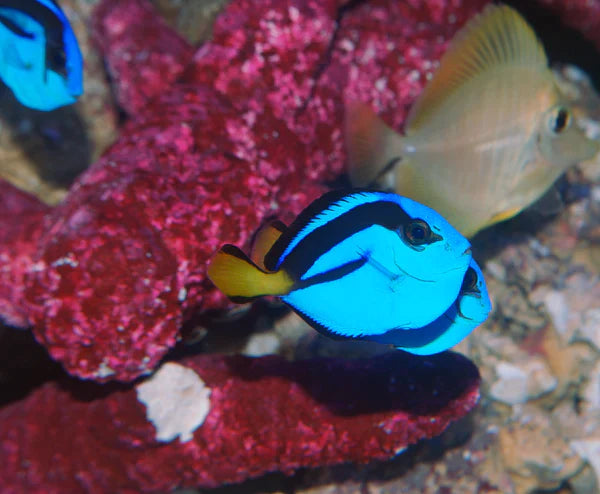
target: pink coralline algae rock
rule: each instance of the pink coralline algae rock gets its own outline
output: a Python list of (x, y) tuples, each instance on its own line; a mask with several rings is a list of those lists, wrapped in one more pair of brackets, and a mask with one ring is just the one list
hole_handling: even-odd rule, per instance
[[(225, 241), (243, 245), (265, 218), (280, 212), (286, 220), (327, 189), (316, 178), (330, 178), (340, 171), (342, 160), (337, 156), (324, 155), (319, 141), (303, 142), (296, 131), (271, 113), (254, 118), (235, 109), (231, 97), (219, 93), (209, 84), (178, 83), (145, 105), (123, 129), (119, 140), (77, 181), (64, 203), (52, 212), (36, 268), (28, 281), (27, 299), (31, 304), (37, 337), (70, 372), (84, 378), (128, 380), (152, 369), (174, 343), (183, 319), (193, 310), (225, 306), (224, 298), (211, 287), (205, 276), (205, 265), (210, 256)], [(298, 88), (308, 85), (318, 67), (318, 57), (314, 57), (287, 87), (293, 100), (307, 97)], [(318, 33), (310, 47), (316, 53), (325, 53), (335, 20), (318, 10), (329, 38)], [(128, 2), (105, 2), (98, 12), (117, 15), (115, 10), (127, 9)], [(266, 15), (259, 2), (251, 10), (256, 17)], [(110, 38), (100, 40), (107, 52), (111, 52)], [(260, 107), (265, 102), (256, 97), (253, 104)], [(322, 142), (331, 140), (328, 132)]]
[(437, 67), (438, 61), (445, 51), (449, 42), (459, 28), (488, 2), (484, 0), (464, 0), (456, 3), (440, 0), (399, 2), (391, 0), (377, 0), (361, 4), (347, 13), (342, 20), (331, 62), (325, 71), (319, 87), (337, 88), (340, 73), (346, 74), (347, 79), (344, 90), (344, 99), (368, 102), (389, 124), (401, 130), (408, 111)]
[(0, 319), (6, 324), (21, 328), (30, 326), (29, 309), (24, 300), (24, 280), (26, 272), (35, 269), (34, 259), (42, 228), (42, 221), (50, 208), (29, 194), (20, 191), (4, 180), (0, 179), (0, 247)]
[(194, 312), (227, 307), (227, 302), (206, 279), (205, 266), (212, 253), (225, 242), (248, 246), (250, 236), (267, 217), (277, 216), (286, 222), (327, 189), (326, 184), (340, 175), (346, 159), (342, 131), (345, 98), (371, 102), (393, 126), (400, 128), (408, 110), (456, 30), (485, 4), (484, 0), (414, 1), (376, 0), (360, 3), (337, 0), (240, 0), (232, 2), (217, 21), (212, 39), (191, 56), (189, 46), (168, 29), (145, 0), (106, 0), (98, 7), (94, 24), (99, 46), (105, 53), (120, 102), (132, 114), (116, 143), (76, 182), (65, 201), (48, 215), (25, 281), (25, 297), (15, 310), (7, 306), (2, 311), (22, 314), (15, 322), (33, 322), (36, 336), (70, 373), (84, 378), (130, 380), (151, 370), (174, 344), (180, 327)]
[(237, 482), (275, 470), (289, 474), (299, 468), (391, 458), (417, 440), (438, 435), (453, 421), (464, 416), (478, 401), (479, 374), (473, 364), (459, 354), (447, 353), (425, 359), (396, 352), (375, 359), (348, 361), (321, 359), (290, 363), (278, 357), (249, 358), (245, 357), (199, 356), (180, 362), (196, 373), (210, 391), (207, 415), (188, 441), (159, 442), (154, 424), (148, 421), (146, 405), (136, 399), (136, 390), (130, 386), (104, 386), (72, 380), (46, 384), (24, 399), (0, 410), (0, 475), (3, 493), (83, 493), (126, 492), (165, 493), (179, 488), (208, 487)]
[[(226, 307), (226, 302), (205, 278), (205, 264), (212, 254), (224, 241), (246, 246), (252, 233), (266, 217), (277, 215), (286, 222), (326, 189), (324, 183), (340, 173), (345, 159), (342, 130), (344, 86), (358, 95), (370, 74), (356, 75), (356, 71), (375, 70), (369, 63), (386, 62), (378, 53), (388, 45), (398, 52), (384, 52), (399, 67), (398, 54), (408, 51), (409, 65), (418, 58), (439, 56), (442, 48), (425, 49), (434, 32), (445, 40), (482, 2), (460, 2), (451, 8), (433, 2), (428, 6), (396, 8), (396, 2), (374, 2), (368, 9), (349, 14), (347, 34), (337, 28), (343, 1), (273, 0), (233, 2), (217, 21), (212, 41), (200, 48), (182, 78), (152, 99), (143, 93), (136, 111), (122, 131), (120, 139), (76, 183), (64, 203), (52, 212), (34, 271), (29, 274), (27, 292), (37, 337), (70, 373), (84, 378), (129, 380), (151, 370), (175, 342), (181, 324), (193, 311)], [(145, 41), (132, 13), (144, 5), (141, 0), (107, 1), (98, 10), (96, 22), (100, 46), (112, 61), (112, 73), (119, 95), (142, 85), (127, 64), (134, 52), (153, 49), (165, 53), (151, 40)], [(363, 46), (356, 32), (358, 20), (372, 17)], [(427, 28), (404, 27), (413, 35), (402, 42), (398, 25), (409, 26), (421, 22)], [(348, 54), (348, 37), (352, 36), (357, 47)], [(441, 28), (452, 14), (456, 25)], [(188, 57), (187, 47), (182, 47), (182, 61)], [(425, 82), (410, 79), (411, 88)], [(390, 11), (394, 20), (383, 18)]]
[(151, 4), (145, 0), (128, 0), (124, 2), (105, 2), (99, 6), (96, 12), (94, 30), (103, 48), (110, 45), (110, 49), (103, 50), (109, 74), (119, 79), (115, 86), (117, 99), (121, 107), (129, 113), (134, 114), (141, 110), (148, 101), (168, 88), (181, 73), (193, 54), (193, 48), (182, 38), (169, 28), (164, 20), (158, 16)]

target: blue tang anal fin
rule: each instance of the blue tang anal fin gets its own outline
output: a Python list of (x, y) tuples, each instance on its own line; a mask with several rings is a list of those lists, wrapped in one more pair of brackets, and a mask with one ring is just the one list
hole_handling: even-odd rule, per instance
[(292, 288), (295, 282), (284, 269), (273, 272), (266, 272), (262, 270), (254, 263), (238, 248), (227, 243), (215, 255), (209, 264), (207, 272), (209, 278), (228, 298), (237, 303), (243, 303), (264, 295), (286, 295)]

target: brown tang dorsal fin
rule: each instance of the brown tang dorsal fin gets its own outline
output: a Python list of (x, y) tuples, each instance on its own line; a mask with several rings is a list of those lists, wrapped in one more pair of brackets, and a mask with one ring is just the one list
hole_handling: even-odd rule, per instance
[(532, 28), (517, 11), (505, 5), (490, 4), (482, 12), (471, 19), (458, 33), (451, 42), (446, 52), (441, 58), (439, 67), (409, 112), (406, 128), (407, 135), (416, 132), (439, 108), (450, 95), (464, 84), (482, 73), (504, 66), (521, 66), (547, 68), (547, 57), (541, 44)]

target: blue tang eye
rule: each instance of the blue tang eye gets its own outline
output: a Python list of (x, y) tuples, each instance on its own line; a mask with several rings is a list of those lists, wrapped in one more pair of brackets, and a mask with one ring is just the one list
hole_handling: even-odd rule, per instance
[(432, 234), (431, 230), (428, 224), (421, 220), (413, 220), (404, 227), (404, 233), (406, 238), (409, 243), (416, 246), (425, 244), (430, 242)]

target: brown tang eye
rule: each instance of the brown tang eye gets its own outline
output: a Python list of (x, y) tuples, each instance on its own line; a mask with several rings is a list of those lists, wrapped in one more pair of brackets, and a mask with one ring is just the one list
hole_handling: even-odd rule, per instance
[(466, 292), (478, 292), (477, 286), (478, 278), (477, 274), (474, 269), (470, 267), (467, 271), (463, 280), (461, 291)]
[(570, 127), (571, 121), (571, 116), (570, 112), (568, 108), (563, 106), (555, 107), (548, 118), (548, 126), (551, 132), (555, 134), (558, 134)]
[(412, 245), (417, 246), (432, 242), (432, 234), (431, 230), (429, 226), (425, 221), (417, 219), (410, 222), (404, 228), (404, 233), (407, 241)]

